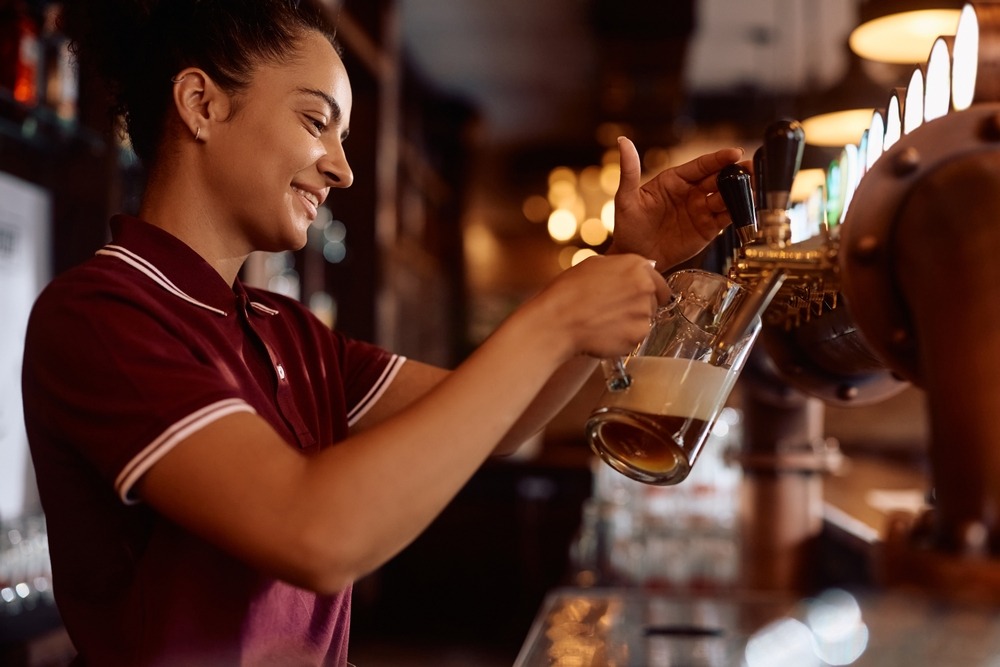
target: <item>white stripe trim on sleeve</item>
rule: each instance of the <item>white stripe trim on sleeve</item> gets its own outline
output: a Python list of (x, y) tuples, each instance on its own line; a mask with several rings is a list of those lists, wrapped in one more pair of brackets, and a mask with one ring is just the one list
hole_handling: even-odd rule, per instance
[(217, 420), (228, 415), (241, 412), (256, 413), (254, 409), (242, 399), (233, 398), (219, 401), (197, 410), (169, 427), (125, 465), (115, 481), (115, 489), (120, 499), (127, 505), (139, 504), (139, 500), (130, 494), (133, 486), (154, 464), (180, 442), (187, 437)]
[(108, 245), (98, 250), (95, 254), (100, 255), (115, 257), (143, 273), (170, 293), (190, 303), (226, 317), (226, 312), (204, 303), (188, 295), (173, 283), (153, 265), (140, 256), (120, 246), (114, 245)]
[(392, 382), (405, 361), (406, 357), (394, 354), (380, 376), (361, 400), (348, 411), (348, 425), (352, 426), (367, 413), (370, 409), (381, 397)]

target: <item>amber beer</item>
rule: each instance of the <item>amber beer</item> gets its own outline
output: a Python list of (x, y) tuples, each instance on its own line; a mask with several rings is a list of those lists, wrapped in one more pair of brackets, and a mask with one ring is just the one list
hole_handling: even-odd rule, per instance
[(667, 357), (631, 357), (626, 368), (633, 381), (630, 388), (619, 391), (606, 391), (587, 424), (586, 431), (592, 449), (613, 468), (631, 477), (653, 484), (675, 484), (686, 478), (716, 419), (724, 406), (738, 375), (726, 368), (699, 361)]

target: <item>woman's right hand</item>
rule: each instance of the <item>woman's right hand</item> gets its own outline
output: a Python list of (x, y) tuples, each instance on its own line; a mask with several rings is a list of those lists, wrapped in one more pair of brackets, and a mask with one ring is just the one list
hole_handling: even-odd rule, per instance
[(540, 315), (537, 326), (553, 331), (570, 346), (569, 355), (583, 354), (598, 358), (621, 356), (633, 350), (649, 331), (651, 319), (659, 306), (667, 301), (671, 293), (664, 279), (655, 269), (651, 261), (634, 254), (592, 257), (563, 272), (525, 306)]

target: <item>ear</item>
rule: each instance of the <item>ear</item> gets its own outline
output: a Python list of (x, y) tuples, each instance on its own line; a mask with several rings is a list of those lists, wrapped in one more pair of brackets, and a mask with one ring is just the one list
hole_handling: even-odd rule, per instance
[(182, 70), (173, 78), (173, 100), (181, 121), (189, 130), (196, 141), (206, 141), (210, 138), (214, 122), (229, 116), (230, 97), (216, 85), (209, 75), (199, 68), (190, 67)]

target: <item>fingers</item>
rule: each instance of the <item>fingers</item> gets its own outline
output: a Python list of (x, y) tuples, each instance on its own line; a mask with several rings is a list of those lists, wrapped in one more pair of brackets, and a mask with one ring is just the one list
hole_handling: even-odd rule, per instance
[(675, 174), (689, 183), (698, 184), (712, 176), (713, 185), (716, 173), (727, 165), (739, 161), (744, 153), (743, 148), (725, 148), (714, 152), (702, 155), (686, 163), (680, 165), (675, 168)]
[(641, 179), (641, 164), (637, 149), (631, 140), (625, 137), (619, 137), (618, 142), (620, 157), (620, 180), (618, 192), (628, 192), (639, 188)]
[(717, 214), (728, 213), (728, 210), (722, 196), (717, 192), (707, 194), (706, 198), (706, 202), (709, 212), (713, 214)]
[(668, 303), (672, 295), (672, 291), (664, 277), (655, 268), (656, 263), (650, 260), (649, 265), (652, 275), (655, 293), (655, 302), (653, 312), (654, 313), (658, 307)]

